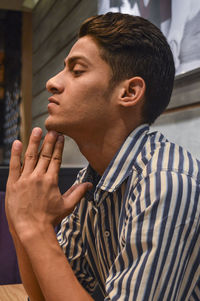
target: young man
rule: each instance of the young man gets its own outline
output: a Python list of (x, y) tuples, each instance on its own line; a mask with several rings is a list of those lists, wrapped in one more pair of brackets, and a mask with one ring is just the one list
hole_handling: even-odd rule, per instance
[[(49, 115), (46, 121), (46, 126), (49, 131), (46, 136), (40, 154), (38, 150), (41, 137), (41, 129), (37, 128), (33, 129), (22, 169), (20, 163), (22, 144), (18, 140), (13, 143), (7, 188), (6, 205), (7, 216), (17, 252), (22, 279), (31, 301), (92, 300), (90, 294), (98, 284), (107, 300), (199, 300), (199, 263), (200, 163), (183, 149), (169, 142), (159, 132), (149, 133), (149, 126), (165, 109), (170, 99), (174, 78), (174, 65), (171, 52), (165, 38), (157, 28), (145, 19), (117, 13), (108, 14), (90, 18), (81, 27), (78, 40), (74, 45), (65, 60), (65, 67), (61, 72), (47, 82), (47, 88), (51, 94), (48, 107)], [(74, 186), (61, 197), (57, 183), (63, 148), (63, 137), (60, 133), (68, 135), (76, 141), (81, 151), (89, 162), (89, 166), (81, 171)], [(62, 220), (61, 229), (56, 239), (54, 226)]]

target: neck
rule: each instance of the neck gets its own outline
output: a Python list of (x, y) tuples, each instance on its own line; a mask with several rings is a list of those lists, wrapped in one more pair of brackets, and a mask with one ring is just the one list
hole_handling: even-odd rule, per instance
[(74, 139), (76, 142), (81, 152), (85, 157), (93, 168), (99, 175), (103, 175), (104, 172), (112, 159), (129, 134), (131, 132), (126, 130), (112, 129), (111, 131), (107, 130), (104, 134), (102, 133), (97, 135), (96, 137), (94, 136), (90, 139), (87, 137), (84, 138), (82, 137), (78, 139)]
[[(124, 117), (122, 113), (120, 117), (118, 114), (116, 118), (111, 119), (111, 117), (105, 118), (102, 122), (98, 122), (89, 127), (88, 123), (87, 126), (80, 129), (74, 128), (73, 134), (71, 131), (71, 138), (74, 139), (78, 146), (80, 151), (90, 164), (97, 173), (102, 176), (104, 172), (115, 155), (130, 133), (137, 127), (142, 123), (139, 112), (130, 110), (130, 112), (126, 113)], [(135, 118), (132, 117), (135, 116)]]

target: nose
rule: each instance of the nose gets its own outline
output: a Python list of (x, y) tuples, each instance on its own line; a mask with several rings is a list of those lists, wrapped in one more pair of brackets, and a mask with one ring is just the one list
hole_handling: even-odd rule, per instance
[(61, 72), (59, 73), (53, 77), (48, 80), (46, 84), (46, 88), (50, 93), (55, 94), (62, 93), (64, 89), (64, 86), (61, 79)]

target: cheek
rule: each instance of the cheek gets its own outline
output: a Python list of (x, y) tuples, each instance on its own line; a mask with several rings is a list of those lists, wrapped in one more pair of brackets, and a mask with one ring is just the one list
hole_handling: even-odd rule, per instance
[(97, 84), (96, 83), (95, 87), (87, 87), (81, 91), (80, 96), (80, 100), (82, 100), (83, 104), (87, 105), (94, 106), (96, 110), (101, 107), (104, 106), (107, 101), (108, 103), (109, 96), (108, 98), (109, 93), (108, 89), (104, 89), (106, 88)]
[(75, 120), (76, 119), (82, 119), (86, 115), (91, 116), (97, 112), (101, 113), (108, 109), (108, 98), (109, 90), (104, 79), (103, 83), (99, 76), (94, 79), (94, 76), (89, 76), (86, 78), (75, 79), (68, 84), (68, 89), (66, 89), (63, 95), (62, 100), (62, 104), (60, 108), (59, 116), (63, 121), (63, 118), (67, 118), (67, 120), (71, 119)]
[(98, 97), (98, 98), (102, 97), (106, 94), (109, 89), (108, 84), (109, 81), (107, 81), (104, 75), (99, 75), (97, 76), (93, 75), (93, 77), (90, 73), (90, 76), (80, 78), (79, 82), (78, 83), (78, 88), (72, 93), (80, 94), (78, 95), (82, 98), (86, 98), (87, 97), (93, 99), (94, 97)]

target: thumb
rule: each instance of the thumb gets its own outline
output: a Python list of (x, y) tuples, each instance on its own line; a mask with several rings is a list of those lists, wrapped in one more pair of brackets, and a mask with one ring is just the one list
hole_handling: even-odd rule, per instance
[(77, 204), (82, 199), (86, 192), (92, 188), (92, 183), (87, 182), (81, 184), (72, 186), (63, 196), (65, 207), (68, 215), (72, 212), (74, 208)]

